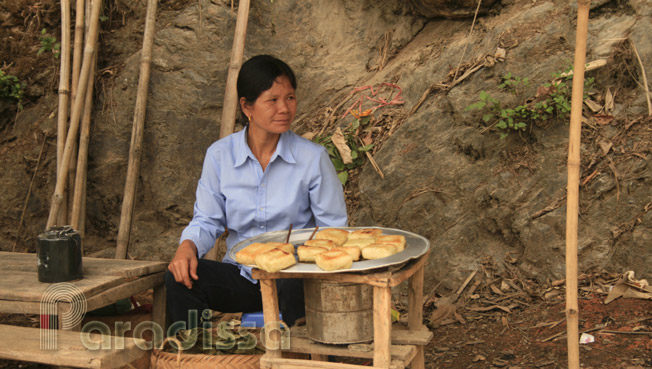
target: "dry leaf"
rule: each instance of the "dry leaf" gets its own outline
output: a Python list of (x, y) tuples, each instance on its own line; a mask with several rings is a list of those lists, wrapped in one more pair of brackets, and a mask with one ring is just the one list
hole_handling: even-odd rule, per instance
[(495, 294), (500, 295), (504, 295), (503, 291), (502, 291), (497, 287), (493, 284), (492, 285), (491, 283), (490, 288)]
[(601, 152), (603, 156), (607, 154), (611, 149), (613, 147), (613, 143), (609, 141), (605, 140), (601, 140), (597, 142), (600, 148)]
[(307, 132), (301, 135), (301, 136), (306, 139), (311, 140), (316, 136), (316, 133), (314, 132)]
[(585, 99), (584, 102), (590, 110), (594, 113), (600, 112), (599, 111), (603, 108), (601, 105), (594, 101), (590, 99)]
[(370, 132), (362, 139), (363, 145), (367, 146), (373, 143), (373, 140), (371, 132)]
[(607, 90), (605, 94), (605, 112), (609, 114), (613, 112), (614, 106), (614, 97), (612, 93), (611, 92), (610, 88), (607, 88)]
[(594, 117), (596, 122), (601, 125), (606, 125), (612, 122), (614, 118), (614, 117), (610, 115), (596, 114)]
[(339, 126), (336, 130), (331, 139), (333, 143), (342, 157), (342, 162), (345, 164), (351, 164), (352, 162), (351, 151), (346, 142), (346, 140)]
[(506, 57), (506, 51), (504, 48), (498, 47), (495, 54), (494, 55), (495, 58), (499, 60), (504, 60)]

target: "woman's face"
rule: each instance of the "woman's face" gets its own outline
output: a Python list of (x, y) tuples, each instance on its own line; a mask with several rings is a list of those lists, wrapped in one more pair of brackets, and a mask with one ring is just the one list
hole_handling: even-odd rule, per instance
[(295, 92), (289, 80), (286, 76), (278, 76), (274, 82), (271, 88), (261, 93), (253, 104), (246, 103), (243, 97), (240, 102), (243, 112), (250, 118), (250, 129), (255, 130), (259, 130), (274, 134), (280, 134), (288, 131), (296, 113), (297, 102)]

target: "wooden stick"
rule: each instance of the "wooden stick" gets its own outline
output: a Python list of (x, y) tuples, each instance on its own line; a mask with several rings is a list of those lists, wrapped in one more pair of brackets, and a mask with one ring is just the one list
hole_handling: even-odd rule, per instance
[(312, 240), (314, 236), (317, 232), (319, 228), (319, 226), (316, 226), (314, 230), (310, 236), (308, 240)]
[(285, 242), (286, 243), (288, 243), (291, 235), (293, 224), (290, 224), (290, 225), (287, 236)]
[[(82, 99), (76, 99), (72, 113), (61, 165), (61, 169), (58, 174), (55, 188), (55, 192), (52, 198), (51, 206), (46, 228), (50, 228), (56, 224), (63, 199), (63, 195), (68, 173), (67, 169), (70, 163), (74, 138), (78, 131), (82, 105), (83, 103)], [(92, 10), (89, 36), (86, 41), (83, 60), (78, 87), (78, 93), (82, 95), (85, 91), (92, 60), (91, 61), (97, 42), (97, 29), (99, 25), (99, 18), (102, 0), (93, 0)]]
[(47, 135), (44, 135), (42, 146), (40, 151), (36, 165), (30, 183), (27, 194), (22, 211), (20, 219), (14, 244), (12, 248), (12, 252), (16, 252), (15, 251), (20, 235), (28, 202), (31, 195), (33, 185), (41, 160), (47, 140)]
[[(70, 81), (70, 0), (61, 0), (61, 7), (62, 26), (61, 37), (61, 51), (60, 78), (58, 91), (59, 95), (58, 120), (57, 127), (57, 176), (60, 175), (63, 158), (66, 136), (68, 117), (69, 111), (68, 106), (70, 98), (69, 79)], [(65, 218), (60, 218), (59, 221), (62, 224), (66, 222)], [(65, 212), (61, 214), (65, 217)]]
[(647, 79), (645, 69), (637, 49), (632, 39), (630, 37), (629, 39), (630, 43), (634, 52), (638, 62), (641, 69), (643, 81), (643, 86), (645, 91), (647, 104), (648, 108), (648, 115), (652, 117), (652, 103), (650, 98), (650, 94)]
[(157, 6), (158, 0), (148, 0), (148, 3), (141, 59), (139, 82), (133, 125), (127, 174), (121, 212), (121, 216), (117, 241), (117, 245), (115, 259), (126, 259), (131, 229), (135, 195), (138, 176), (142, 142), (144, 134), (144, 128), (152, 53), (154, 38)]
[(578, 281), (578, 221), (580, 165), (581, 125), (583, 98), (584, 72), (586, 56), (586, 49), (590, 0), (578, 0), (578, 8), (576, 42), (573, 79), (569, 138), (568, 169), (567, 201), (566, 238), (566, 309), (567, 329), (568, 369), (579, 369), (579, 332)]
[(236, 87), (238, 74), (242, 64), (250, 3), (250, 0), (240, 0), (237, 16), (236, 26), (233, 44), (227, 78), (224, 101), (220, 126), (220, 138), (224, 137), (232, 133), (234, 129), (235, 119), (238, 102), (237, 91)]
[(94, 54), (93, 61), (84, 99), (85, 99), (79, 145), (77, 166), (72, 207), (71, 224), (74, 229), (79, 231), (81, 237), (83, 237), (82, 223), (85, 215), (82, 211), (84, 208), (83, 202), (86, 188), (88, 149), (90, 131), (94, 81), (97, 56), (97, 50)]
[(481, 4), (481, 0), (478, 0), (478, 2), (477, 6), (468, 36), (467, 37), (466, 43), (457, 66), (455, 70), (455, 75), (454, 73), (453, 82), (457, 77), (457, 75), (463, 59), (465, 55), (469, 43), (472, 35), (473, 30)]

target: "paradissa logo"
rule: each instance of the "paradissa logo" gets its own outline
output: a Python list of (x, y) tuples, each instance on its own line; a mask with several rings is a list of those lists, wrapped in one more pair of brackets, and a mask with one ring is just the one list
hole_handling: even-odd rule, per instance
[(82, 291), (71, 283), (58, 283), (50, 286), (46, 289), (41, 297), (40, 306), (40, 349), (57, 349), (57, 337), (56, 333), (57, 329), (71, 329), (81, 323), (86, 312), (87, 305), (85, 297)]
[[(46, 350), (57, 350), (57, 328), (70, 330), (81, 324), (86, 313), (87, 307), (87, 301), (82, 291), (71, 283), (57, 283), (48, 287), (41, 297), (40, 308), (40, 348)], [(226, 322), (221, 322), (217, 328), (218, 336), (221, 340), (213, 342), (211, 317), (212, 311), (207, 309), (202, 312), (203, 321), (202, 345), (204, 349), (210, 349), (214, 347), (221, 350), (230, 350), (237, 344), (240, 349), (254, 348), (257, 344), (257, 337), (250, 332), (256, 327), (237, 326), (237, 336), (245, 338), (236, 344), (235, 326)], [(80, 339), (83, 346), (90, 350), (109, 349), (125, 349), (125, 333), (131, 330), (131, 322), (115, 322), (113, 335), (109, 326), (101, 321), (92, 321), (83, 325), (80, 334)], [(154, 347), (160, 347), (164, 339), (164, 328), (155, 322), (145, 321), (137, 324), (132, 333), (136, 347), (148, 351)], [(272, 350), (290, 348), (290, 331), (287, 325), (281, 321), (276, 321), (265, 324), (261, 331), (261, 340), (265, 348)], [(167, 337), (176, 337), (181, 330), (188, 330), (196, 334), (186, 334), (183, 340), (171, 340), (170, 344), (176, 349), (186, 350), (196, 344), (199, 332), (192, 324), (188, 327), (184, 321), (172, 323), (167, 331)], [(188, 322), (197, 322), (197, 310), (191, 310), (188, 314)], [(147, 330), (152, 333), (152, 341), (147, 341), (142, 338)]]
[[(200, 333), (202, 337), (202, 348), (208, 350), (214, 348), (221, 350), (230, 350), (237, 345), (238, 349), (250, 349), (256, 347), (258, 341), (256, 336), (250, 332), (256, 328), (240, 325), (236, 328), (232, 322), (220, 322), (217, 327), (218, 340), (213, 341), (212, 331), (214, 326), (209, 319), (212, 315), (212, 311), (207, 309), (202, 312), (203, 321), (201, 330), (196, 329), (192, 324), (188, 327), (185, 321), (174, 322), (167, 330), (167, 337), (175, 337), (182, 336), (181, 340), (173, 339), (168, 342), (175, 350), (186, 350), (196, 345)], [(114, 330), (115, 336), (111, 335), (110, 327), (103, 322), (93, 321), (84, 325), (81, 332), (81, 342), (88, 350), (109, 349), (124, 349), (124, 334), (131, 329), (131, 322), (115, 322)], [(261, 340), (265, 348), (272, 350), (290, 348), (290, 331), (287, 325), (281, 321), (276, 321), (265, 324), (261, 331)], [(159, 348), (164, 339), (163, 328), (155, 322), (145, 322), (138, 323), (134, 330), (132, 335), (135, 339), (135, 345), (140, 349), (149, 350), (155, 347)], [(197, 311), (192, 309), (189, 313), (189, 322), (197, 322)], [(152, 331), (152, 342), (143, 339), (144, 331)], [(236, 339), (236, 335), (242, 338), (238, 343)], [(181, 330), (186, 334), (178, 334)], [(112, 337), (115, 342), (111, 342)]]

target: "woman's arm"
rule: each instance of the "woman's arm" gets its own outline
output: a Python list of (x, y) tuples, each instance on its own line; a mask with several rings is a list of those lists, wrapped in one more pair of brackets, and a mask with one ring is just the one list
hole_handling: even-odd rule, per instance
[(192, 241), (195, 246), (197, 257), (200, 258), (204, 255), (213, 247), (216, 240), (220, 234), (224, 232), (226, 226), (225, 205), (225, 199), (220, 190), (220, 167), (219, 152), (212, 147), (208, 149), (204, 162), (201, 176), (197, 186), (193, 218), (189, 224), (182, 233), (181, 237), (181, 241), (188, 240)]
[(175, 278), (175, 282), (183, 283), (187, 288), (192, 288), (192, 280), (197, 280), (198, 278), (196, 271), (198, 262), (196, 246), (193, 241), (188, 240), (184, 240), (178, 247), (174, 257), (168, 266), (168, 268)]
[(322, 227), (344, 227), (348, 225), (348, 220), (346, 207), (342, 185), (335, 170), (326, 150), (322, 148), (320, 152), (318, 164), (316, 166), (309, 189), (310, 206), (315, 219), (315, 225)]

